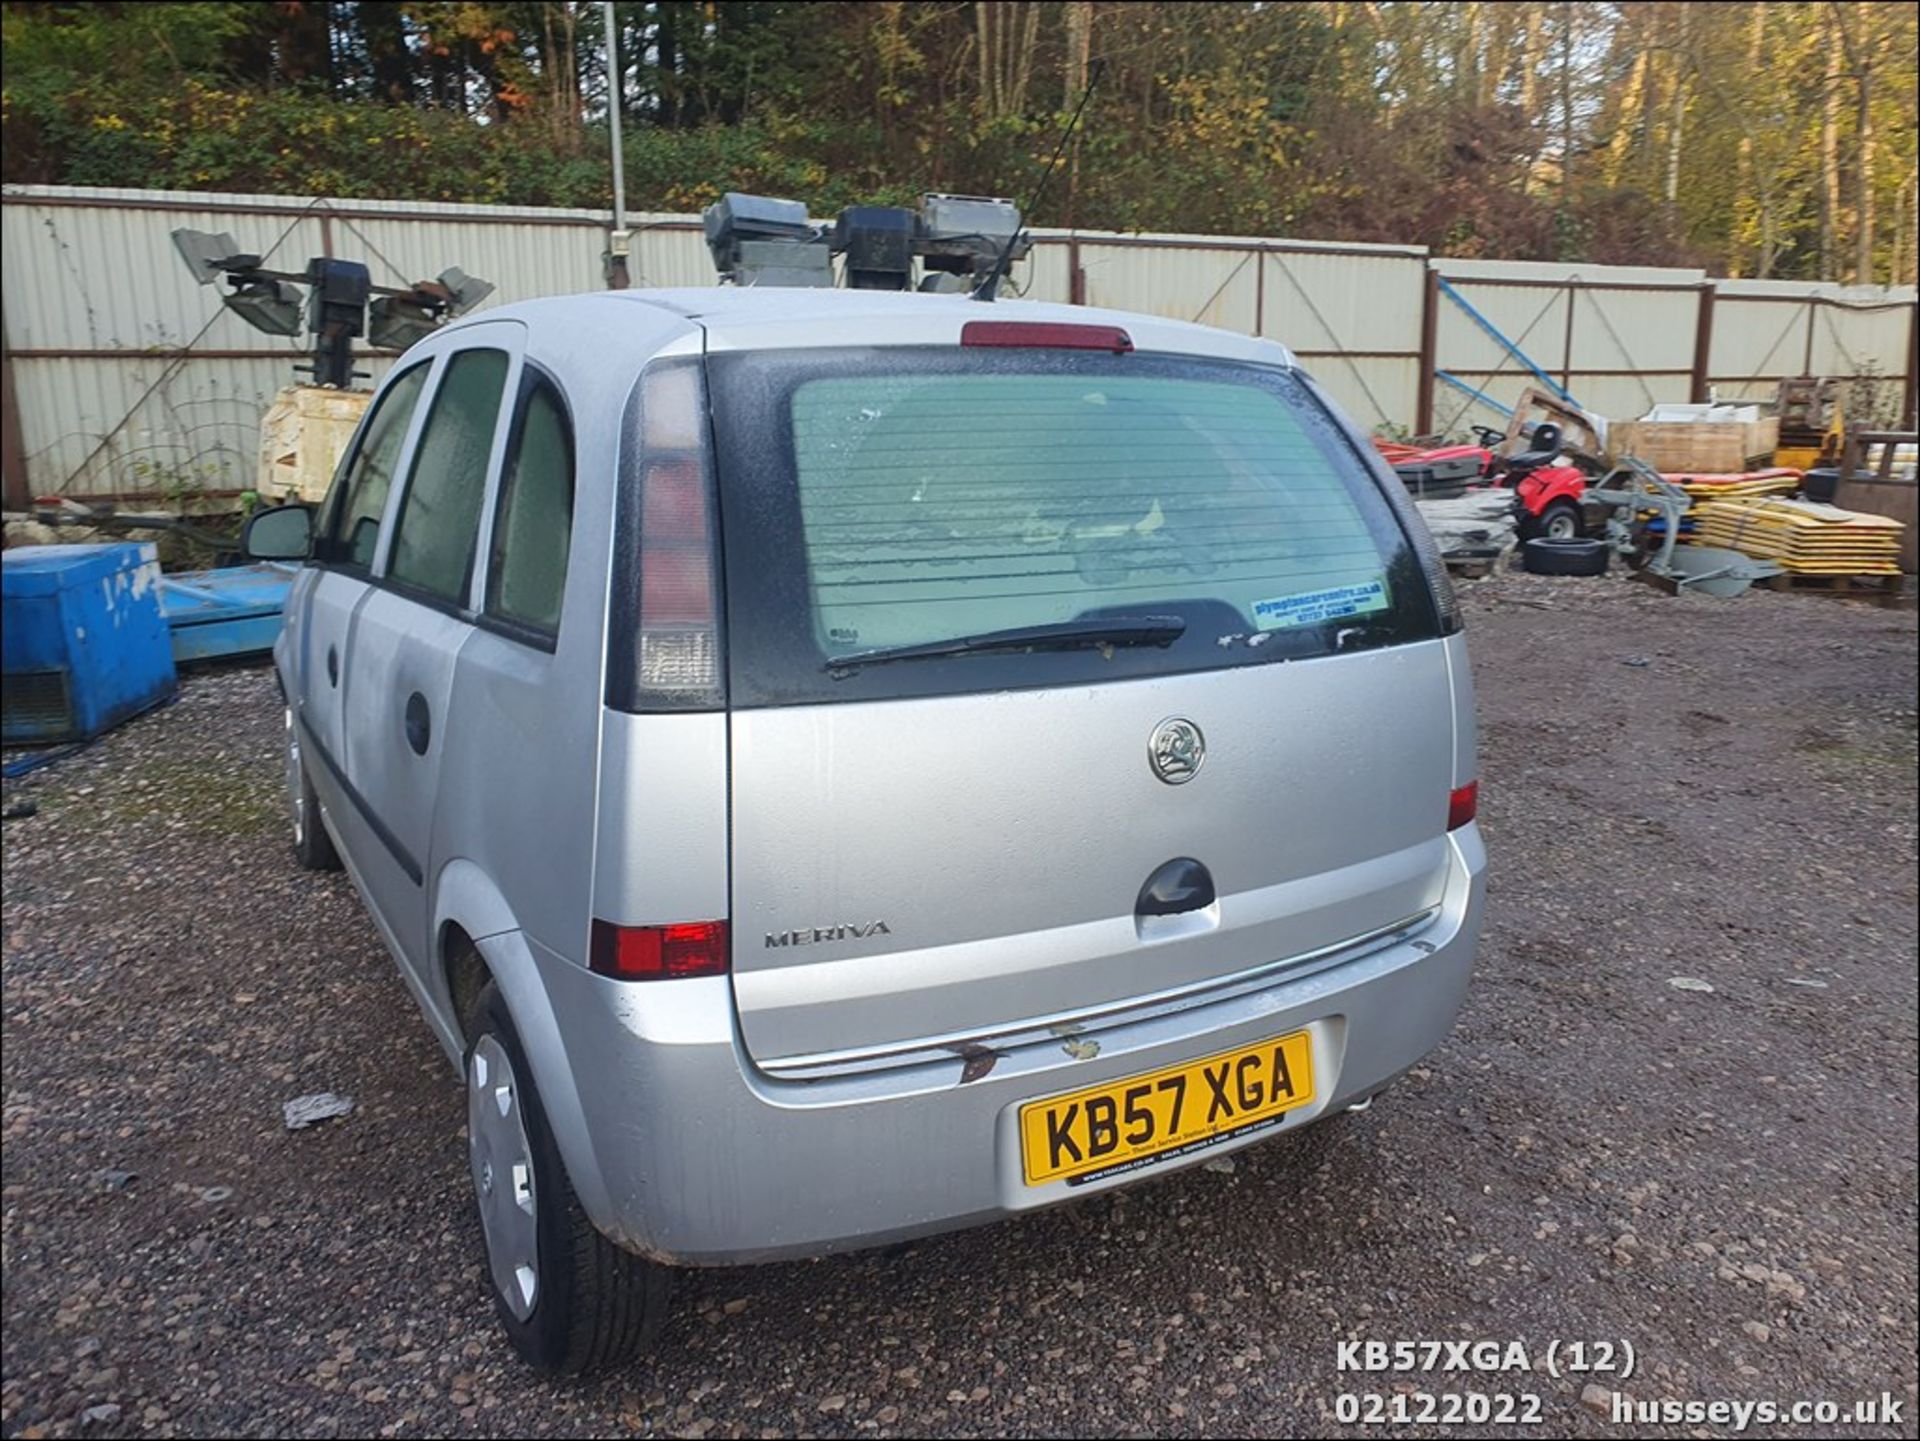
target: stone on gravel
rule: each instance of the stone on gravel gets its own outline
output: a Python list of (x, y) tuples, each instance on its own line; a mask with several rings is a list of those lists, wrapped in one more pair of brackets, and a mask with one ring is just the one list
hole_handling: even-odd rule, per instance
[(284, 1102), (282, 1108), (286, 1129), (290, 1131), (304, 1129), (328, 1120), (348, 1115), (355, 1107), (354, 1098), (323, 1092), (301, 1096)]

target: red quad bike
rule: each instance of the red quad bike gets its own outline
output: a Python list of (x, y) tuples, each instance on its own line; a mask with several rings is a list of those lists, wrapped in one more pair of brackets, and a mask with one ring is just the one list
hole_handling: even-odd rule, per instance
[[(1391, 464), (1412, 485), (1412, 476), (1474, 478), (1480, 483), (1513, 490), (1521, 539), (1544, 537), (1559, 540), (1578, 538), (1588, 533), (1586, 494), (1589, 476), (1578, 464), (1561, 464), (1563, 427), (1551, 421), (1541, 421), (1511, 442), (1508, 434), (1487, 426), (1470, 427), (1481, 443), (1409, 452), (1394, 457)], [(1502, 455), (1501, 449), (1511, 443), (1525, 444), (1517, 453)]]

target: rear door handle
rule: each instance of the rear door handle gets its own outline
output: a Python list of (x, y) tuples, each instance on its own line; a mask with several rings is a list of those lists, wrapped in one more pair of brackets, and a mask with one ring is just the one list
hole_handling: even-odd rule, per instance
[(404, 726), (409, 745), (416, 755), (424, 756), (428, 750), (431, 734), (430, 711), (425, 697), (420, 692), (413, 692), (405, 703)]
[(338, 652), (335, 646), (329, 645), (326, 658), (326, 666), (330, 685), (337, 686), (338, 680)]

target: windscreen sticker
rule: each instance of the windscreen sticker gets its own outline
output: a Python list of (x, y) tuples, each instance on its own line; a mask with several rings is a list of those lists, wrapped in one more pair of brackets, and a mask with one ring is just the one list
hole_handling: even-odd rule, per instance
[(1337, 619), (1373, 613), (1387, 609), (1390, 602), (1383, 575), (1369, 581), (1256, 602), (1252, 606), (1254, 623), (1259, 629), (1268, 630), (1319, 623)]

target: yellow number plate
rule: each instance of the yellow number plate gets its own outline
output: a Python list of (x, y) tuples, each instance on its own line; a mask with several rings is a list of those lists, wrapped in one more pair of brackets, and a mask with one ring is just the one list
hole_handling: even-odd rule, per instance
[(1140, 1076), (1022, 1106), (1020, 1124), (1025, 1182), (1032, 1185), (1123, 1167), (1199, 1146), (1313, 1101), (1314, 1089), (1309, 1032), (1302, 1031)]

